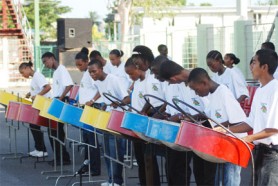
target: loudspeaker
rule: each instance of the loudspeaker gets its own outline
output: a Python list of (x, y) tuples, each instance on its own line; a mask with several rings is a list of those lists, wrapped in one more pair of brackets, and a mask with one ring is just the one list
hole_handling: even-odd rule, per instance
[(58, 48), (68, 49), (75, 48), (87, 47), (91, 47), (92, 43), (92, 22), (90, 19), (68, 18), (59, 18), (61, 19), (57, 19), (57, 40)]

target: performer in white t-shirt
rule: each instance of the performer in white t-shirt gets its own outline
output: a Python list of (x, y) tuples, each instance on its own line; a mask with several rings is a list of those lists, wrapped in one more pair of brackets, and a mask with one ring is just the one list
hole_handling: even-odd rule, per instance
[(89, 57), (90, 61), (93, 60), (98, 60), (103, 66), (103, 71), (108, 74), (108, 73), (112, 73), (112, 72), (114, 68), (110, 61), (105, 60), (102, 56), (100, 52), (96, 50), (94, 50), (90, 53)]
[(208, 53), (206, 58), (207, 62), (207, 64), (209, 67), (211, 71), (215, 73), (212, 78), (217, 83), (226, 85), (232, 92), (235, 98), (240, 102), (244, 101), (249, 95), (249, 94), (245, 81), (242, 80), (239, 75), (232, 70), (224, 67), (224, 61), (220, 52), (215, 50), (213, 50)]
[[(231, 125), (235, 125), (245, 120), (246, 116), (239, 103), (234, 97), (229, 89), (225, 85), (216, 83), (215, 81), (211, 80), (208, 74), (204, 69), (200, 68), (196, 68), (191, 71), (188, 79), (189, 87), (195, 91), (197, 95), (203, 97), (208, 96), (209, 104), (206, 108), (206, 112), (207, 116), (219, 123), (227, 127)], [(223, 185), (234, 185), (232, 186), (240, 185), (240, 177), (241, 167), (230, 163), (226, 163), (221, 166), (217, 165), (217, 169), (216, 173), (222, 173), (223, 171), (223, 176), (216, 174), (215, 185), (219, 185), (219, 184), (223, 183)], [(203, 117), (199, 115), (198, 118)]]
[[(123, 85), (120, 78), (112, 74), (106, 74), (103, 70), (102, 64), (96, 60), (91, 60), (88, 66), (88, 69), (91, 76), (95, 81), (99, 92), (103, 99), (103, 101), (106, 105), (106, 108), (103, 107), (102, 109), (107, 111), (111, 111), (116, 105), (110, 103), (112, 102), (102, 95), (106, 93), (110, 94), (121, 100), (125, 104), (130, 104), (130, 98), (126, 89)], [(104, 143), (107, 155), (116, 159), (118, 158), (122, 163), (123, 161), (125, 150), (126, 141), (122, 138), (118, 138), (111, 134), (105, 133), (104, 136)], [(113, 180), (115, 184), (121, 185), (123, 183), (122, 170), (123, 166), (121, 164), (113, 162), (113, 166), (111, 168), (110, 160), (107, 158), (105, 158), (109, 178), (107, 183), (102, 184), (112, 184)], [(115, 139), (117, 143), (118, 150), (116, 152)], [(113, 168), (114, 171), (110, 170)], [(115, 153), (118, 152), (118, 154)], [(112, 174), (113, 171), (113, 175)]]
[[(252, 142), (256, 145), (255, 164), (255, 185), (278, 185), (278, 114), (278, 80), (274, 79), (273, 75), (278, 64), (277, 63), (278, 58), (275, 51), (267, 49), (262, 49), (257, 51), (251, 64), (251, 71), (254, 79), (259, 80), (261, 86), (256, 91), (253, 100), (249, 117), (244, 123), (230, 128), (231, 132), (247, 132), (253, 130), (253, 134), (245, 137), (242, 139), (248, 142)], [(224, 131), (218, 128), (217, 128), (218, 131)]]
[[(26, 78), (28, 78), (32, 77), (31, 83), (30, 86), (30, 91), (26, 96), (27, 98), (31, 97), (32, 100), (34, 100), (36, 95), (41, 95), (49, 98), (51, 96), (50, 92), (51, 88), (50, 84), (48, 83), (46, 79), (39, 71), (34, 71), (32, 68), (33, 64), (31, 61), (28, 63), (21, 63), (19, 67), (19, 71), (22, 76)], [(30, 124), (30, 129), (34, 139), (35, 145), (35, 150), (31, 152), (29, 152), (29, 155), (36, 157), (44, 157), (48, 156), (45, 145), (44, 140), (43, 132), (40, 130), (40, 126), (36, 125)]]
[[(53, 86), (52, 84), (53, 92), (52, 97), (58, 99), (62, 101), (67, 101), (68, 99), (70, 89), (73, 87), (73, 82), (69, 73), (66, 68), (62, 65), (58, 63), (54, 54), (50, 52), (47, 52), (42, 55), (42, 61), (45, 66), (50, 69), (54, 70), (53, 77)], [(65, 142), (65, 136), (64, 127), (63, 123), (58, 122), (58, 128), (57, 130), (49, 129), (49, 133), (50, 131), (52, 136), (56, 136), (61, 142)], [(62, 149), (63, 165), (67, 165), (71, 163), (69, 154), (66, 149), (66, 145), (65, 147), (63, 144)], [(60, 144), (56, 139), (54, 144), (52, 139), (50, 139), (51, 145), (53, 149), (53, 145), (55, 145), (56, 149), (56, 153), (55, 155), (57, 160), (60, 160)], [(50, 165), (54, 166), (54, 161), (50, 161)]]
[[(204, 111), (207, 100), (199, 97), (186, 85), (188, 82), (188, 78), (190, 71), (185, 69), (178, 64), (172, 61), (167, 61), (162, 63), (159, 69), (158, 76), (171, 84), (176, 84), (180, 90), (180, 94), (178, 98), (202, 112)], [(193, 169), (195, 178), (197, 185), (214, 185), (214, 181), (216, 168), (216, 164), (202, 159), (198, 156), (196, 154), (192, 154), (193, 160)], [(186, 112), (192, 115), (194, 115), (198, 112), (182, 104), (178, 105)], [(183, 115), (178, 114), (171, 117), (170, 119), (173, 121), (179, 121), (183, 119)], [(172, 94), (177, 94), (175, 90), (172, 90), (175, 92)], [(204, 125), (208, 127), (210, 125)]]
[(241, 70), (236, 66), (240, 61), (241, 60), (234, 55), (236, 54), (231, 53), (227, 53), (226, 55), (225, 53), (224, 60), (224, 65), (228, 68), (232, 69), (241, 79), (244, 83), (245, 81), (246, 87), (247, 85), (247, 84), (244, 76)]
[[(81, 107), (83, 108), (85, 104), (96, 108), (100, 108), (101, 106), (101, 102), (100, 95), (96, 86), (95, 82), (91, 77), (88, 70), (88, 60), (89, 62), (88, 53), (88, 49), (85, 47), (83, 47), (80, 52), (76, 54), (75, 58), (75, 62), (76, 66), (83, 74), (80, 84), (79, 91), (79, 100), (78, 100)], [(96, 146), (96, 148), (91, 147), (85, 148), (84, 157), (85, 160), (88, 159), (88, 148), (90, 152), (90, 158), (89, 156), (90, 164), (90, 172), (92, 176), (96, 176), (100, 175), (101, 171), (101, 166), (100, 151), (99, 147), (98, 138), (97, 137), (95, 141), (95, 136), (93, 133), (86, 130), (83, 130), (83, 139), (82, 139), (84, 143), (89, 144), (93, 146)], [(88, 166), (83, 169), (83, 172), (87, 172), (89, 170)]]

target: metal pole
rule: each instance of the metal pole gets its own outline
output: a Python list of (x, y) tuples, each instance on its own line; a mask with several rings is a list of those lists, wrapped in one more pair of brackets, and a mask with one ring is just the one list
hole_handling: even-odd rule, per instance
[(40, 70), (40, 58), (39, 54), (40, 40), (40, 27), (39, 10), (39, 0), (34, 0), (34, 5), (35, 21), (35, 39), (34, 44), (35, 48), (34, 52), (35, 50), (35, 68), (39, 70)]

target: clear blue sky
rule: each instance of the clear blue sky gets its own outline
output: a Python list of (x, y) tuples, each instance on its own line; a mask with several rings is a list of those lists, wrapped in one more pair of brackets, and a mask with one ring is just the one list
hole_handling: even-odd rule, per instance
[[(100, 18), (104, 18), (107, 13), (109, 12), (107, 8), (107, 7), (109, 0), (61, 0), (62, 4), (62, 5), (66, 5), (72, 8), (72, 12), (67, 14), (63, 15), (64, 18), (88, 18), (89, 16), (89, 11), (95, 11), (102, 17)], [(187, 4), (192, 3), (196, 5), (198, 5), (203, 2), (207, 2), (212, 4), (214, 6), (230, 6), (235, 7), (236, 5), (236, 0), (187, 0)], [(254, 4), (256, 4), (259, 0), (246, 0)], [(261, 2), (265, 2), (268, 0), (260, 0)], [(111, 3), (114, 0), (110, 0)]]

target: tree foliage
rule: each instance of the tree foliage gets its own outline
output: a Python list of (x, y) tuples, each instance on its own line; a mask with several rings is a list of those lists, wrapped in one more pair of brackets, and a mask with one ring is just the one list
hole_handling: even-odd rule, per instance
[[(39, 16), (40, 22), (40, 34), (41, 40), (52, 40), (56, 38), (56, 21), (59, 16), (63, 14), (67, 13), (71, 11), (71, 8), (67, 6), (61, 6), (61, 1), (57, 0), (43, 0), (45, 1), (40, 1), (39, 7), (39, 11), (40, 17)], [(30, 0), (27, 4), (23, 6), (26, 13), (27, 18), (30, 23), (31, 28), (34, 29), (35, 25), (34, 4), (34, 0)]]

